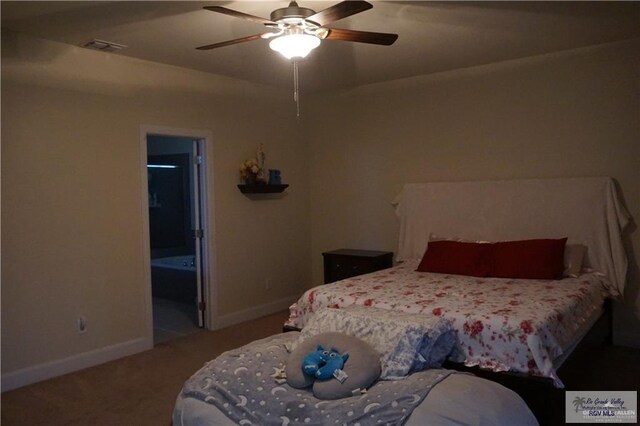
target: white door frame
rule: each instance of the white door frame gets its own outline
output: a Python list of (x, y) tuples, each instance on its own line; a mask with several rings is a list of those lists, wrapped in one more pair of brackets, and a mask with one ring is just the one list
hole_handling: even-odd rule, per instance
[(204, 299), (206, 303), (204, 328), (214, 330), (217, 307), (215, 301), (217, 300), (216, 259), (215, 235), (213, 161), (211, 153), (213, 152), (213, 141), (212, 132), (208, 130), (179, 128), (149, 125), (140, 125), (140, 142), (141, 202), (143, 276), (145, 289), (144, 294), (147, 336), (152, 348), (153, 344), (153, 319), (151, 273), (149, 222), (149, 212), (147, 192), (143, 190), (148, 188), (147, 159), (147, 135), (187, 137), (204, 141), (201, 145), (203, 150), (202, 154), (204, 159), (201, 169), (203, 178), (201, 182), (201, 203), (205, 208), (205, 214), (201, 215), (201, 227), (204, 231), (202, 242), (202, 272)]

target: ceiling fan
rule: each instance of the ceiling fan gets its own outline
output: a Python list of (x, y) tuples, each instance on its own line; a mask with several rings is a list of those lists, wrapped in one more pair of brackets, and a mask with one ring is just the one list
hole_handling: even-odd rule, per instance
[(384, 33), (359, 31), (325, 27), (329, 24), (372, 8), (372, 4), (361, 0), (351, 0), (342, 2), (318, 12), (308, 8), (300, 7), (295, 1), (291, 1), (288, 7), (276, 9), (270, 15), (270, 20), (219, 6), (208, 6), (203, 8), (214, 12), (240, 18), (264, 25), (272, 31), (217, 43), (197, 47), (198, 50), (207, 50), (260, 39), (271, 39), (270, 48), (279, 52), (288, 59), (304, 58), (312, 50), (320, 45), (321, 39), (347, 41), (383, 45), (392, 45), (399, 35)]

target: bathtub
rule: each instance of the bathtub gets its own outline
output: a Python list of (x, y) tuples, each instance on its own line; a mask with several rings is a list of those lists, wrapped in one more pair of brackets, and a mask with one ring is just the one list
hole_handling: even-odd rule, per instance
[(152, 267), (164, 268), (178, 270), (191, 271), (195, 272), (195, 255), (187, 255), (185, 256), (178, 256), (162, 258), (152, 259), (151, 264)]
[(197, 304), (197, 286), (195, 262), (195, 257), (192, 255), (151, 259), (152, 289), (152, 296), (184, 303), (193, 304)]

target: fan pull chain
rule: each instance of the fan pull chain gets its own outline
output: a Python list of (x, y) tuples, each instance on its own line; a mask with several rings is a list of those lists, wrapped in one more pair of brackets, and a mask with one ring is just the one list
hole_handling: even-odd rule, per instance
[(300, 100), (299, 89), (298, 66), (298, 61), (293, 60), (294, 69), (294, 73), (293, 71), (294, 79), (294, 100), (296, 103), (296, 117), (299, 118), (300, 116)]

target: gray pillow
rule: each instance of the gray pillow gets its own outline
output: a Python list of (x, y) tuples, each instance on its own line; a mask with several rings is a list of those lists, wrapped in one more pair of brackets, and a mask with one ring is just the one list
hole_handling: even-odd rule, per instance
[[(371, 345), (357, 338), (340, 333), (328, 332), (313, 336), (300, 343), (290, 355), (286, 365), (287, 383), (294, 388), (305, 388), (313, 385), (314, 396), (319, 399), (338, 399), (351, 396), (353, 391), (360, 388), (364, 389), (370, 387), (378, 378), (381, 372), (380, 355)], [(323, 381), (314, 379), (302, 373), (302, 362), (308, 353), (315, 351), (318, 345), (322, 345), (324, 349), (334, 348), (341, 354), (348, 353), (349, 357), (343, 369), (349, 377), (342, 383), (333, 378)]]

